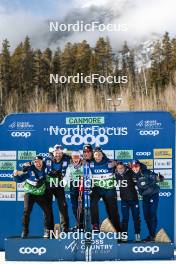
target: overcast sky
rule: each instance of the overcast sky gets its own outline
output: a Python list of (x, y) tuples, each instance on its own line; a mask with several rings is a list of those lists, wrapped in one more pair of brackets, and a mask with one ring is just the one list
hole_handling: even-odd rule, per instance
[[(47, 20), (57, 19), (62, 22), (66, 20), (72, 22), (77, 19), (73, 17), (75, 12), (86, 19), (85, 20), (91, 20), (93, 15), (98, 20), (99, 18), (103, 19), (103, 13), (107, 16), (105, 21), (109, 23), (123, 24), (127, 24), (128, 28), (127, 32), (108, 33), (114, 49), (119, 48), (126, 39), (131, 46), (139, 42), (149, 40), (155, 35), (160, 35), (167, 31), (174, 37), (176, 34), (176, 0), (146, 0), (148, 1), (137, 0), (66, 0), (0, 0), (0, 45), (3, 39), (7, 38), (10, 42), (12, 49), (28, 35), (31, 39), (33, 47), (45, 49), (43, 48), (49, 47), (54, 49), (58, 46), (63, 47), (65, 43), (69, 41), (74, 42), (81, 41), (85, 39), (93, 46), (99, 36), (106, 36), (108, 32), (100, 33), (99, 32), (89, 33), (85, 32), (79, 33), (78, 32), (64, 35), (60, 35), (56, 32), (54, 36), (49, 33)], [(92, 12), (92, 7), (94, 4), (94, 12)]]

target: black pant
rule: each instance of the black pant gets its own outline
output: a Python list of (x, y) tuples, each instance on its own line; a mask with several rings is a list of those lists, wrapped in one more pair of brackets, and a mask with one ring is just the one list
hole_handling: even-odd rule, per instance
[(138, 200), (121, 200), (121, 204), (122, 220), (122, 232), (128, 232), (129, 213), (130, 209), (131, 210), (134, 224), (135, 234), (140, 234), (140, 217), (139, 204)]
[[(45, 192), (45, 196), (47, 200), (49, 207), (52, 207), (53, 195), (54, 195), (57, 201), (58, 206), (59, 210), (60, 219), (60, 223), (63, 228), (69, 228), (69, 224), (68, 209), (65, 197), (65, 194), (64, 187), (59, 186), (57, 187), (53, 187), (51, 188), (47, 187)], [(54, 226), (54, 218), (53, 213), (52, 211), (51, 221)]]
[(113, 225), (117, 232), (120, 232), (121, 228), (120, 227), (120, 223), (118, 211), (117, 202), (117, 195), (116, 190), (115, 188), (111, 189), (107, 189), (99, 187), (95, 187), (92, 189), (92, 193), (90, 194), (90, 198), (91, 216), (91, 221), (93, 225), (95, 224), (99, 226), (99, 216), (98, 203), (100, 199), (101, 198), (102, 198), (105, 204), (108, 217)]
[(159, 193), (157, 193), (150, 196), (143, 196), (143, 210), (144, 216), (149, 232), (150, 236), (155, 236), (157, 227), (157, 221), (158, 223), (157, 217), (157, 213), (159, 198)]
[(47, 201), (45, 195), (33, 195), (29, 193), (25, 193), (24, 198), (24, 207), (23, 220), (23, 224), (24, 230), (28, 231), (29, 229), (30, 215), (32, 211), (34, 203), (36, 203), (41, 207), (44, 212), (45, 218), (45, 227), (49, 230), (53, 230), (53, 225), (51, 221), (52, 214), (52, 210), (50, 206), (48, 206)]

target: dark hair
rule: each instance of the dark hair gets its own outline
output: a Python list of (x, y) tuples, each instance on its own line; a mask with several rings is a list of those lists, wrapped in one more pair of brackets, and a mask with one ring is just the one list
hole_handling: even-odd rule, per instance
[(103, 153), (102, 148), (100, 147), (95, 147), (94, 151), (92, 152), (96, 153), (94, 152), (99, 152)]
[(123, 162), (119, 161), (120, 162), (117, 162), (116, 166), (121, 165), (125, 167), (125, 164)]

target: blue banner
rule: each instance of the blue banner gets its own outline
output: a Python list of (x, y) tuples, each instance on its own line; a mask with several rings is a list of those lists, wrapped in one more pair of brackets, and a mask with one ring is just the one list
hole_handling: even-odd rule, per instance
[[(23, 210), (23, 184), (16, 184), (13, 180), (12, 175), (13, 169), (21, 170), (23, 162), (30, 161), (37, 154), (44, 156), (48, 156), (48, 149), (56, 144), (62, 144), (69, 154), (71, 150), (81, 150), (84, 144), (89, 143), (95, 146), (101, 146), (107, 156), (113, 159), (120, 160), (126, 162), (138, 159), (150, 169), (165, 176), (165, 181), (160, 184), (160, 196), (158, 212), (158, 230), (163, 227), (173, 243), (174, 239), (174, 214), (175, 160), (175, 121), (169, 112), (110, 112), (88, 113), (68, 113), (41, 113), (19, 114), (12, 114), (6, 117), (0, 128), (0, 209), (1, 213), (0, 224), (0, 249), (4, 249), (4, 238), (11, 236), (16, 236), (21, 234), (21, 221)], [(40, 209), (36, 206), (31, 214), (30, 235), (41, 235), (43, 232), (43, 215)], [(75, 221), (71, 209), (69, 191), (66, 195), (68, 201), (70, 222), (73, 227)], [(142, 226), (142, 237), (148, 235), (146, 225), (143, 218), (142, 208), (140, 208), (141, 212)], [(101, 208), (100, 213), (101, 221), (107, 217), (105, 211), (103, 203), (101, 203)], [(134, 234), (132, 221), (130, 219), (129, 235), (129, 239), (133, 239)], [(58, 210), (56, 204), (54, 203), (55, 222), (58, 223)], [(117, 189), (119, 209), (120, 212), (120, 203), (119, 192)]]

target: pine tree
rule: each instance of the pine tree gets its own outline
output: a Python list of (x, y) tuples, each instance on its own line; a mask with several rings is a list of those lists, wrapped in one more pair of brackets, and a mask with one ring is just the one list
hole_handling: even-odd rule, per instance
[(1, 118), (4, 114), (5, 116), (5, 108), (6, 100), (8, 100), (8, 96), (10, 95), (12, 84), (11, 71), (10, 52), (9, 50), (10, 46), (9, 41), (6, 39), (5, 39), (2, 44), (2, 52), (0, 55), (0, 114)]
[(151, 87), (153, 84), (156, 89), (157, 93), (157, 95), (163, 84), (162, 79), (162, 59), (163, 61), (162, 53), (162, 49), (160, 41), (159, 40), (154, 44), (154, 48), (151, 57), (151, 64), (150, 73)]
[(170, 33), (166, 32), (163, 37), (162, 42), (162, 81), (163, 85), (164, 85), (168, 84), (171, 79), (172, 65), (173, 67), (172, 58), (172, 45), (170, 39), (169, 34)]
[(113, 72), (112, 63), (112, 49), (110, 44), (109, 39), (105, 39), (101, 37), (102, 38), (99, 38), (96, 44), (95, 51), (96, 60), (97, 66), (97, 72), (106, 77), (107, 76)]

